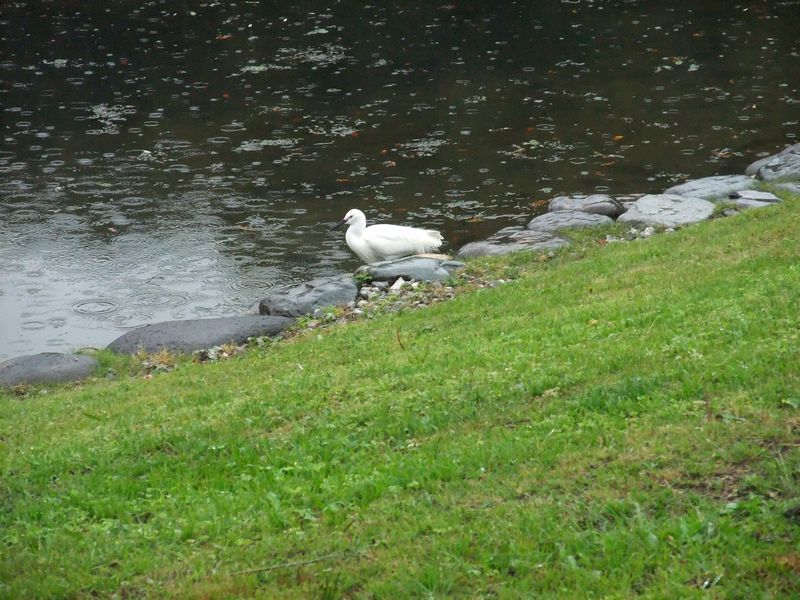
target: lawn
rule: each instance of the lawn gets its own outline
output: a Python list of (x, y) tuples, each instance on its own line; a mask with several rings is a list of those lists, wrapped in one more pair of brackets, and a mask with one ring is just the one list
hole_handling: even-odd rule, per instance
[(0, 393), (0, 596), (11, 598), (222, 598), (239, 597), (294, 598), (517, 597), (788, 598), (800, 588), (800, 201), (789, 197), (784, 204), (628, 243), (604, 243), (605, 232), (592, 231), (548, 261), (533, 253), (474, 262), (470, 272), (511, 280), (502, 286), (462, 292), (453, 301), (314, 330), (213, 365), (182, 361), (174, 371), (149, 377), (134, 374), (55, 388)]

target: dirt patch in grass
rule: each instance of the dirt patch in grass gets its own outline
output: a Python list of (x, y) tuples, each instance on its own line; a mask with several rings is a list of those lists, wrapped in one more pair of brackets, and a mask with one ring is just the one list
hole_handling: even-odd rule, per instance
[(800, 419), (794, 418), (789, 418), (786, 423), (786, 433), (782, 435), (771, 436), (759, 441), (758, 445), (764, 449), (771, 455), (775, 457), (781, 457), (792, 451), (793, 449), (800, 448)]
[(664, 470), (653, 474), (654, 481), (679, 493), (684, 492), (692, 492), (718, 501), (729, 502), (745, 497), (748, 493), (743, 484), (744, 478), (752, 472), (748, 465), (732, 465), (709, 474), (693, 477), (689, 477), (683, 472), (673, 469)]

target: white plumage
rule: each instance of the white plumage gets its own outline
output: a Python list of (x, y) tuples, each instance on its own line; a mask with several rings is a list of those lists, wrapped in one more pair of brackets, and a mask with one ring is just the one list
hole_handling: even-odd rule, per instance
[(366, 218), (363, 212), (357, 209), (351, 209), (345, 216), (334, 228), (347, 224), (348, 228), (346, 235), (346, 242), (350, 249), (360, 258), (367, 263), (396, 259), (412, 255), (432, 252), (440, 247), (443, 240), (442, 236), (438, 231), (418, 229), (413, 227), (385, 224), (366, 226)]

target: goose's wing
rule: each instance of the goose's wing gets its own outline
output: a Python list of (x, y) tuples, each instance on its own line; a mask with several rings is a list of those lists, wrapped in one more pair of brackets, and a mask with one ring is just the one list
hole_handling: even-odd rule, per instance
[(442, 243), (442, 235), (437, 231), (394, 225), (382, 224), (368, 227), (365, 232), (365, 239), (371, 250), (383, 260), (430, 252), (439, 248)]

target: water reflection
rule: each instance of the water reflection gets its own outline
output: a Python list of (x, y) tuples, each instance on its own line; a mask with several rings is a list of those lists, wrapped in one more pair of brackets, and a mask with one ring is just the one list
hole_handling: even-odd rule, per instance
[(3, 144), (0, 149), (0, 358), (27, 352), (105, 344), (126, 328), (155, 320), (242, 313), (269, 287), (354, 268), (358, 263), (339, 237), (323, 228), (356, 205), (374, 219), (440, 227), (452, 248), (528, 217), (540, 200), (562, 193), (659, 191), (682, 176), (740, 171), (752, 156), (794, 142), (800, 120), (800, 54), (797, 44), (800, 1), (710, 1), (698, 6), (655, 5), (645, 1), (545, 3), (532, 2), (374, 5), (354, 2), (150, 2), (14, 2), (0, 6), (3, 51), (0, 72)]

